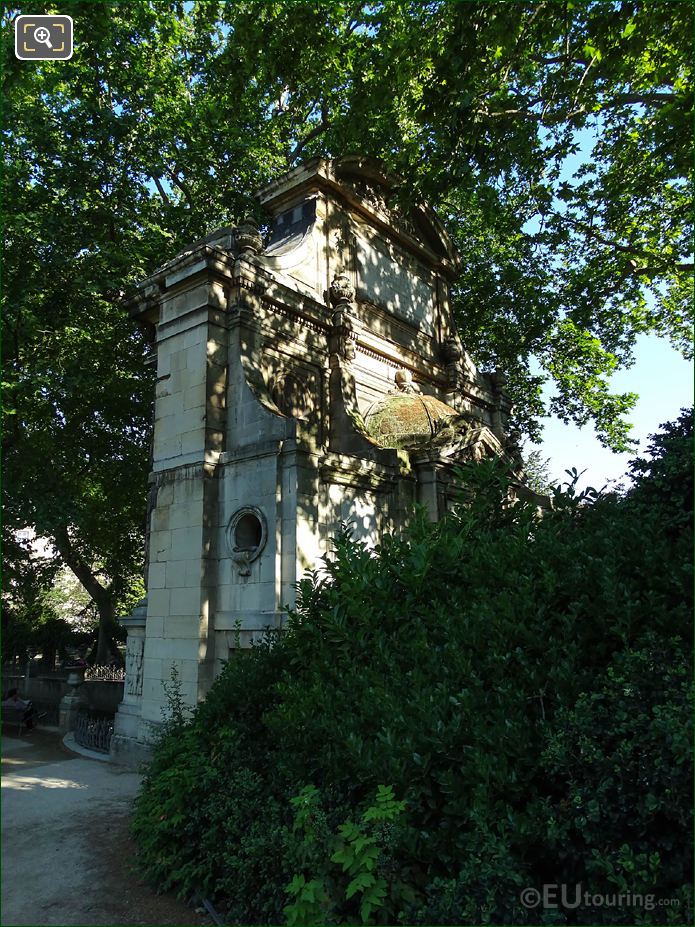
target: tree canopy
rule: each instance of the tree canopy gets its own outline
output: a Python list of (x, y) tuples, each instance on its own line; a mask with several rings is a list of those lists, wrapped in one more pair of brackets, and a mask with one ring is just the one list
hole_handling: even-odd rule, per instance
[(601, 441), (620, 451), (628, 447), (627, 413), (635, 397), (610, 393), (608, 376), (629, 363), (636, 335), (649, 331), (668, 338), (687, 355), (691, 352), (691, 3), (668, 0), (567, 0), (563, 2), (457, 2), (446, 0), (207, 2), (160, 0), (98, 4), (68, 0), (60, 8), (75, 21), (75, 53), (69, 62), (20, 63), (13, 54), (12, 8), (4, 13), (5, 280), (4, 284), (5, 454), (8, 529), (30, 527), (53, 541), (56, 552), (102, 604), (102, 617), (114, 614), (139, 567), (152, 387), (151, 374), (143, 367), (144, 337), (130, 325), (119, 299), (123, 291), (188, 242), (255, 209), (254, 190), (308, 156), (359, 153), (379, 158), (401, 180), (399, 197), (427, 201), (438, 210), (463, 255), (463, 268), (455, 289), (456, 316), (465, 345), (482, 368), (506, 370), (520, 429), (537, 438), (543, 381), (554, 384), (549, 410), (566, 420), (594, 424)]

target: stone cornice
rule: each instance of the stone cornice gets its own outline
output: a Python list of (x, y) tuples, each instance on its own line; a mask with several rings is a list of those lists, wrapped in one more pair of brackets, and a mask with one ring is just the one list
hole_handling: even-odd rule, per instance
[(351, 457), (347, 455), (330, 454), (325, 456), (319, 470), (322, 482), (343, 485), (363, 489), (371, 489), (378, 492), (387, 492), (392, 490), (399, 475), (397, 467), (373, 462), (369, 463), (359, 458)]

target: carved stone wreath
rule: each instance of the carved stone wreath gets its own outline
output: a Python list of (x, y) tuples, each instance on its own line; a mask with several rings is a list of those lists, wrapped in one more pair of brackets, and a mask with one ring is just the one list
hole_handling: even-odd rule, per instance
[(302, 420), (311, 420), (316, 413), (317, 403), (313, 381), (310, 376), (303, 377), (297, 372), (281, 370), (270, 381), (270, 392), (273, 400), (279, 409), (288, 416)]
[(266, 519), (263, 513), (259, 508), (252, 506), (244, 506), (237, 510), (230, 519), (225, 532), (227, 548), (229, 553), (237, 568), (239, 575), (244, 576), (250, 576), (250, 564), (260, 556), (267, 542), (268, 533)]

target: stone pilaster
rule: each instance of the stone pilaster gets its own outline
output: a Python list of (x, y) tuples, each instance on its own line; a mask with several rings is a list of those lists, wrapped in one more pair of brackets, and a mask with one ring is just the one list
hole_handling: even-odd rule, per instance
[(138, 741), (140, 734), (143, 670), (147, 609), (147, 600), (143, 600), (133, 611), (131, 615), (120, 619), (120, 623), (127, 629), (126, 660), (126, 677), (124, 687), (124, 695), (114, 720), (114, 731), (110, 748), (111, 759), (116, 762), (130, 764), (138, 762), (146, 758), (146, 746)]
[(233, 283), (233, 264), (225, 251), (204, 243), (158, 274), (160, 293), (157, 328), (157, 384), (152, 471), (155, 501), (149, 527), (149, 547), (147, 631), (143, 656), (141, 712), (143, 728), (161, 722), (167, 706), (166, 691), (174, 670), (186, 704), (194, 706), (208, 690), (214, 673), (214, 623), (217, 565), (215, 541), (218, 517), (217, 463), (225, 447), (228, 358), (227, 306)]

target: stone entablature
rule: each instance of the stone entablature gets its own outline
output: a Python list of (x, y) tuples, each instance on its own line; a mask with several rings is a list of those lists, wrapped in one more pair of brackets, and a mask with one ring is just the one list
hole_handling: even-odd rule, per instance
[[(236, 639), (247, 645), (267, 627), (279, 626), (304, 570), (318, 567), (341, 523), (352, 522), (356, 536), (374, 544), (383, 532), (402, 529), (417, 501), (436, 519), (444, 513), (451, 495), (451, 464), (470, 457), (505, 453), (505, 425), (511, 408), (500, 378), (479, 373), (460, 342), (451, 314), (448, 291), (459, 270), (455, 250), (432, 210), (418, 208), (405, 215), (395, 201), (394, 186), (371, 161), (349, 157), (333, 163), (318, 158), (280, 178), (259, 194), (273, 230), (266, 246), (252, 220), (220, 230), (188, 248), (144, 281), (130, 305), (134, 319), (153, 327), (157, 369), (154, 440), (148, 533), (147, 617), (141, 661), (141, 732), (132, 735), (133, 701), (128, 706), (129, 735), (144, 740), (149, 726), (160, 721), (166, 683), (175, 664), (189, 705), (203, 698)], [(373, 426), (375, 409), (397, 407), (414, 425), (417, 441), (396, 439)]]

